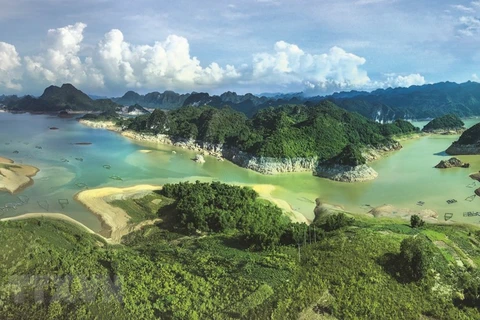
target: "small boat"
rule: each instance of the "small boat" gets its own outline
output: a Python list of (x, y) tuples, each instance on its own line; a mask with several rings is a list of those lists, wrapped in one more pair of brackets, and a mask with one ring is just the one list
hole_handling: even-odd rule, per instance
[(453, 213), (445, 213), (444, 216), (445, 221), (446, 221), (450, 220), (453, 216)]

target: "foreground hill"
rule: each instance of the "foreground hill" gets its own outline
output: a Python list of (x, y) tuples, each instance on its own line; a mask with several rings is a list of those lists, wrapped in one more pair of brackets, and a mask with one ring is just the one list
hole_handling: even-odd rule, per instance
[(14, 111), (45, 112), (57, 112), (62, 110), (83, 111), (101, 111), (114, 110), (120, 106), (108, 99), (103, 99), (93, 100), (87, 95), (70, 84), (63, 84), (61, 87), (51, 86), (45, 89), (43, 94), (38, 99), (31, 96), (27, 96), (7, 102), (7, 109)]
[[(480, 275), (477, 267), (480, 262), (480, 232), (473, 227), (450, 225), (412, 224), (415, 228), (401, 220), (375, 219), (338, 213), (316, 218), (311, 225), (292, 223), (282, 218), (277, 207), (259, 200), (253, 190), (219, 184), (185, 184), (165, 185), (165, 190), (157, 191), (140, 198), (118, 200), (113, 203), (139, 219), (144, 216), (158, 217), (158, 222), (124, 237), (121, 245), (111, 245), (95, 235), (87, 233), (72, 224), (43, 218), (0, 222), (0, 233), (2, 265), (0, 270), (1, 319), (271, 319), (480, 319)], [(266, 248), (255, 244), (266, 243)]]

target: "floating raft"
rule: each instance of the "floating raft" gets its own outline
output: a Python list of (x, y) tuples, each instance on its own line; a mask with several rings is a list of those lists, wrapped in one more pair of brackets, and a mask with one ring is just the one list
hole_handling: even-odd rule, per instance
[(468, 212), (464, 212), (463, 215), (465, 217), (471, 217), (480, 216), (480, 212), (474, 212), (470, 211)]
[(422, 206), (426, 203), (423, 201), (418, 201), (417, 204), (418, 206)]
[(36, 149), (42, 149), (42, 147), (40, 146), (35, 146)]
[(445, 213), (444, 216), (445, 221), (446, 221), (450, 220), (453, 216), (453, 213)]
[(69, 200), (67, 199), (58, 199), (58, 203), (59, 203), (62, 209), (63, 209), (69, 204)]
[(123, 181), (124, 180), (120, 177), (115, 175), (113, 175), (108, 178), (115, 180)]
[(69, 160), (68, 159), (62, 158), (61, 161), (64, 162), (69, 162)]
[(107, 169), (111, 169), (111, 166), (107, 164), (105, 164), (104, 166), (103, 164), (103, 168)]
[(23, 204), (27, 204), (29, 201), (30, 200), (28, 196), (24, 195), (21, 195), (17, 196), (17, 197), (21, 203), (22, 202)]
[(82, 162), (83, 162), (84, 159), (82, 158), (75, 158), (75, 160)]
[(47, 211), (49, 211), (49, 206), (48, 201), (44, 200), (40, 201), (37, 201), (38, 206)]
[(471, 202), (475, 199), (476, 195), (475, 194), (466, 198), (464, 199), (467, 201)]
[(447, 204), (452, 204), (457, 202), (457, 200), (455, 199), (448, 199), (450, 200), (446, 200)]
[(89, 187), (84, 183), (78, 182), (80, 183), (75, 183), (76, 186), (80, 188), (85, 189)]
[(471, 184), (467, 185), (468, 188), (472, 188), (476, 186), (476, 182), (472, 182)]

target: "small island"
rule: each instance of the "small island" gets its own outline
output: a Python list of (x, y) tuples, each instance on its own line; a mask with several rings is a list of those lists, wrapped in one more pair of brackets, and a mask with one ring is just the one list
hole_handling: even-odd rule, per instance
[(452, 143), (452, 145), (445, 152), (451, 155), (471, 155), (480, 154), (480, 122), (463, 132), (458, 141)]
[(469, 163), (465, 163), (458, 159), (458, 158), (453, 157), (447, 160), (442, 160), (434, 167), (440, 169), (451, 168), (456, 167), (467, 168), (471, 167)]
[(29, 186), (33, 184), (33, 180), (31, 178), (36, 175), (39, 170), (38, 168), (32, 166), (15, 164), (14, 161), (6, 158), (0, 157), (0, 191), (6, 191), (12, 194), (17, 193)]
[(457, 134), (461, 133), (465, 130), (464, 123), (457, 115), (453, 114), (448, 114), (438, 117), (432, 120), (426, 125), (423, 127), (422, 131), (426, 133), (445, 134)]

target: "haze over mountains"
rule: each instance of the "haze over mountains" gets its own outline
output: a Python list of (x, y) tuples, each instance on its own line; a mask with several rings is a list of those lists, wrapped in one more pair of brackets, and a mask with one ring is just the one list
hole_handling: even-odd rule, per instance
[(36, 111), (40, 112), (57, 111), (65, 109), (76, 110), (99, 111), (126, 106), (138, 105), (144, 108), (176, 109), (186, 105), (198, 106), (209, 105), (217, 108), (227, 106), (244, 113), (250, 117), (261, 109), (291, 104), (298, 104), (313, 105), (324, 100), (329, 100), (346, 110), (359, 113), (368, 118), (381, 122), (392, 121), (396, 119), (428, 119), (450, 113), (454, 113), (460, 117), (476, 116), (480, 115), (480, 84), (475, 82), (468, 82), (460, 84), (449, 82), (399, 88), (379, 89), (372, 92), (357, 91), (341, 92), (328, 96), (320, 96), (308, 97), (301, 93), (273, 94), (259, 96), (248, 93), (243, 96), (230, 91), (217, 95), (211, 95), (207, 93), (197, 92), (182, 94), (171, 91), (153, 92), (143, 95), (130, 91), (121, 97), (109, 99), (99, 99), (95, 100), (69, 84), (65, 84), (61, 87), (49, 86), (39, 98), (28, 96), (20, 98), (13, 96), (0, 96), (0, 103), (7, 105), (9, 109), (20, 111)]

